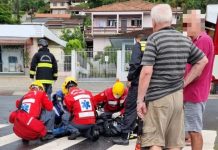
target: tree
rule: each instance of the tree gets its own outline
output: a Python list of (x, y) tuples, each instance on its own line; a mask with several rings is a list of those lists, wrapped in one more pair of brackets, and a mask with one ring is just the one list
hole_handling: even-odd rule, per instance
[(15, 22), (12, 17), (12, 12), (9, 6), (5, 4), (0, 3), (0, 24), (10, 24)]
[(70, 39), (66, 46), (65, 51), (66, 54), (70, 54), (72, 50), (74, 50), (78, 51), (82, 50), (82, 46), (81, 42), (77, 39), (72, 39), (71, 41)]

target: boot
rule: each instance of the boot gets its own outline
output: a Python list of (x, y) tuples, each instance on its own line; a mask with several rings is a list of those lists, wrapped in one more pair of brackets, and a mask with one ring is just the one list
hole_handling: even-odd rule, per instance
[(50, 140), (54, 138), (54, 135), (49, 133), (47, 133), (46, 136), (42, 137), (41, 140), (42, 141)]
[(71, 134), (68, 138), (68, 140), (74, 140), (81, 134), (78, 132), (75, 132), (71, 133)]
[(114, 144), (121, 145), (129, 145), (129, 137), (128, 139), (129, 134), (127, 133), (123, 133), (120, 135), (122, 136), (117, 139), (113, 139), (112, 141)]
[(28, 145), (29, 144), (29, 140), (22, 139), (22, 143), (25, 145)]

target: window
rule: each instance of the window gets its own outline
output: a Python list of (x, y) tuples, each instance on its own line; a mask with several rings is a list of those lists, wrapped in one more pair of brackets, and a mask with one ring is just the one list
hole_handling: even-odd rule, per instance
[(17, 63), (18, 61), (16, 56), (9, 56), (8, 58), (8, 62), (11, 63)]
[(131, 20), (131, 26), (134, 26), (141, 27), (142, 23), (142, 20), (139, 18), (135, 18)]
[(116, 27), (117, 26), (117, 22), (116, 19), (108, 19), (107, 22), (107, 26), (110, 27)]
[(57, 2), (53, 2), (53, 6), (57, 6)]
[(61, 6), (64, 6), (65, 3), (63, 2), (61, 2)]

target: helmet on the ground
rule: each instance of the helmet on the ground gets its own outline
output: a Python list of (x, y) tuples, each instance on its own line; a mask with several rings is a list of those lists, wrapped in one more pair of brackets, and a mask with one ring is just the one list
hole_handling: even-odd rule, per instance
[(39, 39), (38, 43), (38, 47), (39, 46), (47, 47), (48, 45), (48, 44), (47, 40), (42, 38), (43, 39)]
[(62, 90), (64, 94), (66, 94), (69, 88), (75, 86), (77, 86), (77, 80), (73, 77), (67, 77), (62, 85)]
[(115, 95), (121, 97), (123, 94), (125, 90), (125, 87), (123, 83), (118, 80), (119, 81), (115, 81), (117, 82), (113, 85), (112, 91), (114, 96)]
[(31, 89), (32, 88), (36, 86), (42, 90), (44, 91), (44, 87), (42, 83), (38, 80), (35, 80), (37, 81), (32, 82), (29, 88)]

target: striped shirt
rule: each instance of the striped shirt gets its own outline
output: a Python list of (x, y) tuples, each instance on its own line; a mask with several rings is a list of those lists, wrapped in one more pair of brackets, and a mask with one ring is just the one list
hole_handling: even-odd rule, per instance
[(153, 66), (153, 72), (149, 86), (146, 95), (145, 100), (149, 101), (156, 100), (172, 93), (183, 88), (185, 68), (187, 63), (193, 65), (205, 56), (203, 52), (196, 47), (188, 38), (184, 36), (179, 32), (170, 27), (161, 29), (160, 31), (154, 33), (148, 37), (146, 50), (144, 52), (141, 64), (144, 66)]

